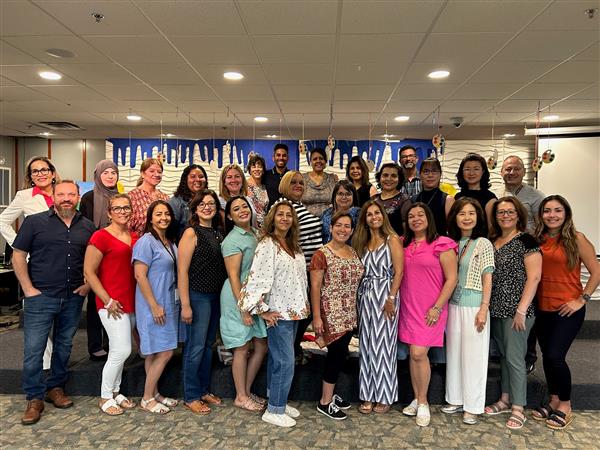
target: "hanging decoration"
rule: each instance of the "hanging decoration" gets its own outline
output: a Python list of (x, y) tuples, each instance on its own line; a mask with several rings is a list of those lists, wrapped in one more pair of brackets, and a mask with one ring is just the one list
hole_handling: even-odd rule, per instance
[(495, 116), (496, 114), (494, 108), (492, 111), (492, 138), (491, 136), (492, 144), (492, 155), (487, 161), (487, 166), (490, 171), (495, 169), (497, 167), (498, 157), (498, 152), (495, 143), (494, 131), (495, 121)]
[[(555, 155), (552, 151), (550, 147), (550, 122), (548, 122), (547, 135), (547, 145), (548, 145), (547, 149), (542, 155), (542, 162), (546, 164), (548, 164), (554, 161), (555, 157)], [(548, 109), (548, 113), (550, 113), (550, 106)]]
[(439, 159), (439, 156), (444, 153), (445, 147), (445, 137), (441, 133), (442, 126), (441, 126), (439, 121), (440, 111), (439, 106), (433, 116), (433, 125), (435, 129), (437, 124), (437, 134), (434, 135), (432, 139), (432, 143), (435, 149), (430, 156)]
[(372, 115), (373, 114), (369, 113), (369, 125), (368, 140), (369, 140), (367, 160), (366, 163), (368, 168), (370, 172), (373, 172), (376, 166), (375, 162), (372, 158)]
[(300, 155), (305, 155), (307, 152), (307, 147), (305, 137), (305, 129), (304, 114), (302, 114), (302, 138), (299, 142), (299, 146), (298, 144)]

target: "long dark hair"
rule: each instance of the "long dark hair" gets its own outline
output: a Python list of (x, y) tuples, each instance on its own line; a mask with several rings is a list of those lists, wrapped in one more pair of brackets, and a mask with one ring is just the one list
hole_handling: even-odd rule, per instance
[(379, 234), (385, 241), (389, 236), (397, 234), (391, 225), (387, 214), (384, 207), (375, 200), (370, 200), (365, 203), (361, 209), (352, 238), (352, 246), (360, 256), (364, 255), (371, 237), (371, 231), (366, 222), (368, 209), (372, 206), (376, 206), (379, 210), (383, 218), (382, 226), (379, 229)]
[(517, 213), (518, 220), (516, 225), (516, 229), (521, 232), (525, 231), (527, 226), (527, 212), (525, 208), (518, 198), (513, 196), (505, 196), (498, 199), (493, 203), (491, 214), (491, 226), (489, 230), (489, 239), (493, 242), (502, 235), (502, 231), (498, 223), (497, 216), (498, 205), (503, 202), (510, 203), (513, 205)]
[(398, 175), (398, 183), (396, 189), (399, 190), (401, 189), (405, 181), (404, 173), (403, 172), (401, 166), (394, 162), (389, 162), (382, 165), (379, 170), (375, 175), (375, 177), (377, 184), (380, 189), (382, 188), (381, 183), (381, 178), (384, 169), (389, 168), (393, 168), (397, 171)]
[(166, 231), (166, 237), (171, 243), (175, 243), (178, 236), (178, 232), (177, 225), (175, 219), (174, 211), (169, 203), (163, 200), (156, 200), (149, 205), (147, 212), (146, 223), (144, 233), (151, 233), (154, 238), (160, 241), (160, 237), (154, 228), (152, 222), (153, 211), (157, 206), (162, 205), (167, 208), (171, 218), (171, 221)]
[(222, 230), (224, 227), (223, 220), (221, 214), (221, 206), (220, 201), (218, 195), (214, 191), (209, 189), (205, 189), (196, 194), (190, 203), (189, 207), (190, 209), (190, 216), (189, 223), (191, 226), (195, 226), (199, 225), (199, 219), (196, 213), (197, 208), (199, 204), (203, 201), (204, 197), (208, 196), (212, 197), (215, 203), (216, 212), (211, 222), (211, 228), (216, 229)]
[(461, 162), (458, 170), (456, 176), (458, 184), (461, 189), (469, 189), (468, 184), (464, 177), (463, 172), (464, 167), (467, 162), (476, 161), (481, 165), (482, 169), (482, 176), (479, 183), (482, 190), (488, 189), (491, 185), (490, 180), (490, 173), (485, 160), (483, 157), (475, 153), (470, 153), (465, 156)]
[(410, 206), (406, 213), (406, 221), (407, 225), (404, 234), (404, 240), (403, 244), (405, 248), (414, 240), (415, 236), (414, 232), (408, 224), (408, 216), (412, 210), (418, 208), (422, 208), (424, 211), (427, 219), (426, 242), (430, 243), (437, 239), (439, 235), (438, 235), (435, 223), (435, 219), (433, 214), (430, 208), (424, 203), (420, 202), (416, 202)]
[(251, 205), (247, 198), (243, 196), (234, 196), (229, 199), (226, 204), (224, 212), (225, 218), (225, 230), (226, 234), (232, 230), (235, 225), (234, 221), (229, 218), (233, 202), (238, 199), (244, 201), (247, 205), (250, 211), (250, 216), (251, 218), (250, 223), (252, 223), (253, 214)]
[(487, 237), (486, 224), (486, 216), (479, 202), (473, 198), (467, 197), (463, 197), (454, 202), (451, 208), (447, 219), (448, 231), (448, 236), (457, 242), (462, 238), (462, 233), (456, 222), (456, 219), (461, 210), (467, 205), (472, 205), (476, 212), (476, 224), (471, 233), (471, 238), (476, 239), (482, 237)]
[(369, 183), (369, 170), (367, 165), (363, 158), (355, 154), (349, 161), (346, 167), (346, 179), (351, 182), (350, 173), (350, 168), (351, 164), (356, 163), (360, 166), (361, 170), (361, 185), (366, 187)]
[(275, 216), (279, 208), (284, 207), (289, 207), (292, 213), (293, 223), (286, 235), (285, 240), (289, 250), (290, 250), (296, 254), (303, 253), (299, 243), (299, 222), (297, 214), (291, 202), (287, 200), (281, 200), (272, 206), (265, 218), (261, 230), (261, 235), (259, 239), (259, 242), (266, 238), (270, 238), (277, 242), (279, 241), (275, 235)]
[(189, 203), (192, 199), (194, 195), (192, 191), (188, 188), (188, 177), (191, 171), (196, 169), (200, 170), (203, 174), (206, 181), (205, 189), (208, 189), (208, 179), (207, 174), (204, 168), (197, 164), (191, 164), (183, 170), (178, 187), (174, 193), (174, 197), (181, 197), (185, 202)]
[(35, 185), (32, 180), (31, 173), (31, 166), (33, 162), (40, 161), (46, 163), (51, 172), (54, 177), (53, 185), (60, 182), (60, 178), (54, 165), (49, 158), (42, 156), (34, 156), (27, 162), (25, 171), (23, 189), (28, 189)]

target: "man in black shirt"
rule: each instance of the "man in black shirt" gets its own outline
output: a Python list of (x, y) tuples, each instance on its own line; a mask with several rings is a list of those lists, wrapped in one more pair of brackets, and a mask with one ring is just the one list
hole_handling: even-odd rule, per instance
[[(83, 275), (83, 262), (88, 241), (95, 230), (94, 224), (76, 211), (79, 198), (79, 188), (72, 180), (64, 180), (54, 186), (54, 206), (50, 210), (29, 216), (25, 220), (13, 244), (14, 251), (12, 260), (15, 272), (25, 296), (23, 304), (24, 330), (24, 354), (22, 382), (27, 401), (27, 407), (22, 419), (22, 424), (29, 425), (38, 421), (44, 408), (43, 397), (57, 408), (68, 408), (74, 404), (63, 392), (68, 376), (68, 362), (71, 354), (72, 340), (79, 325), (83, 301), (89, 290)], [(48, 335), (54, 325), (52, 361), (50, 372), (45, 382), (43, 378), (42, 361)]]
[(288, 171), (287, 164), (289, 157), (288, 145), (281, 143), (275, 145), (272, 158), (275, 164), (273, 168), (269, 170), (267, 170), (264, 176), (264, 182), (269, 198), (269, 207), (282, 196), (279, 192), (279, 184), (284, 174)]

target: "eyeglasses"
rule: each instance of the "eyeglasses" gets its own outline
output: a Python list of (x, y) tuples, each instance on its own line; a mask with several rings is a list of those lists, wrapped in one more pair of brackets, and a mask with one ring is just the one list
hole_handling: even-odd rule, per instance
[(338, 191), (336, 194), (336, 196), (349, 198), (350, 197), (354, 196), (353, 195), (352, 193)]
[(441, 172), (437, 170), (435, 170), (425, 169), (420, 172), (425, 175), (439, 174)]
[(111, 211), (118, 214), (123, 213), (131, 213), (132, 209), (131, 206), (113, 206), (115, 207), (111, 207)]
[(216, 203), (214, 202), (208, 202), (206, 203), (202, 202), (198, 204), (198, 208), (202, 210), (202, 209), (209, 208), (213, 209), (212, 208), (216, 207)]
[(506, 216), (510, 217), (514, 217), (517, 215), (517, 211), (515, 210), (497, 210), (496, 212), (496, 216), (499, 217)]
[(400, 159), (410, 159), (408, 158), (412, 159), (416, 158), (416, 155), (411, 154), (409, 155), (404, 155), (400, 156)]
[(47, 168), (43, 168), (41, 169), (35, 169), (31, 170), (31, 175), (34, 176), (42, 175), (43, 176), (48, 175), (51, 171), (51, 169)]

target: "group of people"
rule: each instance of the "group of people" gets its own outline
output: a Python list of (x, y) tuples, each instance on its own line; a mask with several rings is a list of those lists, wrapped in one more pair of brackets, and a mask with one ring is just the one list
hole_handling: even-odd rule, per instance
[[(28, 401), (22, 424), (37, 423), (44, 408), (43, 398), (62, 409), (74, 404), (64, 393), (69, 355), (85, 297), (89, 291), (88, 316), (96, 316), (108, 338), (108, 352), (103, 370), (99, 406), (105, 414), (120, 415), (137, 405), (119, 391), (123, 367), (135, 343), (144, 359), (146, 378), (140, 408), (151, 413), (166, 414), (180, 402), (159, 393), (158, 382), (175, 349), (183, 342), (183, 407), (200, 416), (224, 404), (210, 389), (213, 348), (218, 331), (224, 347), (233, 351), (232, 374), (236, 392), (234, 406), (261, 413), (264, 421), (280, 427), (293, 427), (300, 413), (287, 403), (296, 365), (307, 362), (300, 343), (309, 324), (320, 347), (327, 348), (317, 411), (335, 420), (343, 420), (351, 404), (334, 392), (353, 334), (359, 329), (359, 413), (386, 413), (398, 399), (397, 358), (407, 351), (414, 398), (402, 411), (420, 426), (429, 426), (430, 350), (446, 349), (446, 414), (462, 412), (465, 424), (476, 424), (480, 415), (510, 414), (505, 426), (517, 430), (525, 424), (528, 337), (538, 336), (550, 398), (531, 414), (555, 430), (565, 428), (573, 419), (570, 402), (571, 377), (565, 357), (585, 318), (585, 305), (600, 282), (600, 270), (592, 244), (575, 228), (569, 203), (559, 195), (546, 196), (522, 182), (526, 169), (518, 156), (507, 156), (501, 170), (506, 186), (499, 199), (490, 189), (488, 165), (480, 155), (468, 154), (456, 174), (460, 191), (455, 197), (440, 189), (441, 163), (433, 158), (418, 162), (416, 149), (407, 145), (400, 150), (400, 163), (383, 163), (375, 176), (378, 189), (369, 182), (369, 171), (362, 157), (351, 158), (343, 181), (326, 171), (329, 156), (322, 148), (309, 154), (312, 171), (303, 174), (287, 168), (288, 147), (277, 143), (273, 153), (274, 167), (268, 171), (263, 157), (252, 154), (246, 171), (233, 164), (222, 169), (218, 193), (209, 189), (205, 169), (193, 163), (183, 170), (179, 186), (171, 198), (157, 188), (162, 178), (162, 161), (149, 158), (142, 163), (138, 187), (127, 194), (117, 193), (118, 167), (110, 160), (99, 161), (94, 174), (94, 189), (80, 198), (77, 184), (61, 178), (50, 159), (36, 156), (26, 165), (26, 186), (0, 216), (0, 230), (14, 248), (13, 265), (24, 294), (24, 354), (23, 387)], [(502, 396), (493, 404), (484, 405), (490, 340), (500, 356)], [(253, 382), (266, 356), (267, 360), (267, 399), (252, 392)], [(44, 381), (43, 356), (52, 333), (50, 373)], [(10, 225), (21, 214), (27, 216), (16, 236)], [(581, 262), (591, 274), (585, 286), (580, 281)]]

